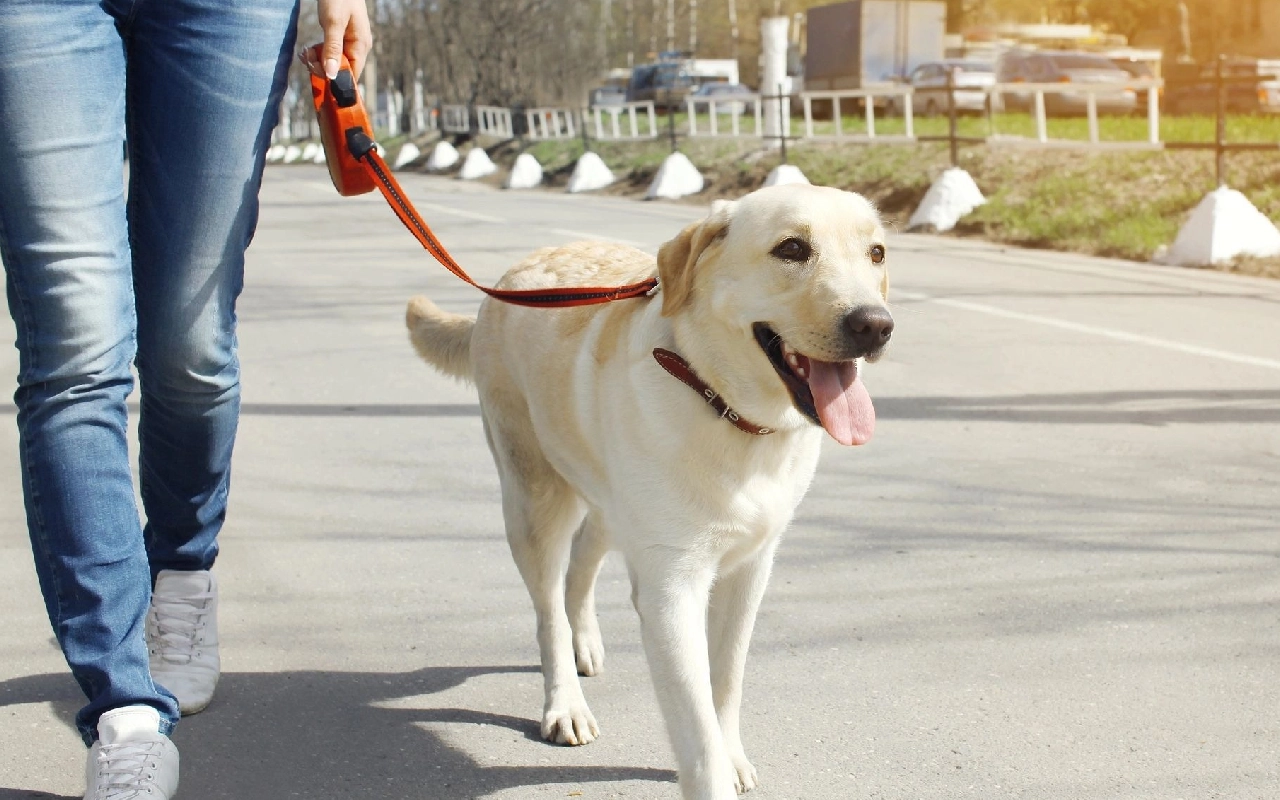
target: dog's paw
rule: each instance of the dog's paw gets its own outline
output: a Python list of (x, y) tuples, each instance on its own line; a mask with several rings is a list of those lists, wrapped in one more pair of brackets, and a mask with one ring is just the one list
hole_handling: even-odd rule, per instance
[(731, 756), (735, 774), (735, 787), (739, 795), (748, 792), (758, 787), (758, 777), (755, 769), (743, 753), (740, 752)]
[(585, 626), (580, 630), (574, 630), (573, 641), (577, 670), (580, 675), (590, 677), (598, 675), (603, 671), (604, 659), (604, 650), (602, 638), (598, 628), (594, 623), (589, 626)]
[(584, 702), (566, 707), (557, 706), (547, 710), (544, 714), (541, 726), (541, 735), (544, 740), (555, 743), (574, 746), (585, 745), (595, 740), (599, 735), (599, 728), (589, 709)]

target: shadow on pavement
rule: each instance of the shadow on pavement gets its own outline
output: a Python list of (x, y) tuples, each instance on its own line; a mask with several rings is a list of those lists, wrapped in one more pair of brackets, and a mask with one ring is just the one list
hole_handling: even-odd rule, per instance
[[(1115, 391), (983, 396), (887, 396), (874, 398), (878, 415), (886, 419), (909, 420), (972, 420), (1023, 423), (1092, 424), (1248, 423), (1280, 422), (1280, 391), (1265, 389), (1212, 389), (1204, 390)], [(355, 404), (245, 403), (240, 410), (243, 416), (292, 417), (350, 417), (367, 418), (390, 417), (480, 417), (479, 403), (441, 404)], [(0, 414), (17, 414), (13, 404), (0, 404)], [(130, 404), (131, 411), (136, 412), (137, 404)]]
[[(533, 666), (494, 666), (486, 667), (433, 667), (407, 673), (329, 672), (223, 673), (214, 705), (203, 713), (183, 720), (173, 737), (183, 755), (181, 796), (204, 800), (303, 797), (313, 800), (365, 797), (387, 800), (475, 798), (504, 789), (552, 783), (575, 784), (624, 781), (675, 783), (675, 771), (645, 767), (556, 765), (524, 766), (481, 763), (421, 723), (473, 724), (506, 728), (524, 739), (539, 741), (538, 721), (463, 708), (394, 708), (382, 704), (443, 692), (479, 675), (539, 672)], [(60, 718), (69, 726), (79, 702), (78, 691), (68, 675), (36, 675), (0, 683), (0, 705), (52, 701)], [(0, 789), (0, 800), (59, 797), (26, 790)]]
[(1014, 423), (1079, 424), (1127, 424), (1160, 425), (1172, 423), (1261, 423), (1280, 422), (1280, 391), (1268, 389), (1126, 391), (960, 397), (956, 396), (876, 397), (875, 402), (878, 415), (886, 419), (909, 420), (974, 420)]

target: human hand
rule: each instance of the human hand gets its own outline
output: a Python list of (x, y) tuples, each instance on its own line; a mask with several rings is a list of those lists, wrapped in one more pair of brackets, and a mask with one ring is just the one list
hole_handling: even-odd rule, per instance
[(299, 57), (313, 74), (330, 78), (335, 78), (339, 70), (339, 55), (345, 55), (351, 65), (354, 75), (358, 79), (372, 45), (372, 34), (366, 6), (364, 0), (317, 0), (319, 22), (325, 36), (317, 59), (315, 50), (308, 48), (299, 53)]

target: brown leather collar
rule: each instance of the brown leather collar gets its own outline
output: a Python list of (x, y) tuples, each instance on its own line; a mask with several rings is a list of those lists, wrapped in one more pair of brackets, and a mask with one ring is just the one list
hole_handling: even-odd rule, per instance
[(687, 361), (677, 354), (663, 348), (655, 348), (652, 352), (654, 357), (663, 369), (696, 391), (718, 414), (744, 432), (754, 435), (766, 435), (774, 432), (772, 429), (755, 425), (742, 418), (737, 412), (730, 408), (720, 395), (699, 378)]

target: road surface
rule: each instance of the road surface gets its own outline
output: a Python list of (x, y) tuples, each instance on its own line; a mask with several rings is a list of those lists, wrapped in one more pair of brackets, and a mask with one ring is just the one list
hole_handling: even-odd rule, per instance
[[(889, 355), (866, 376), (881, 422), (870, 446), (846, 449), (828, 441), (817, 479), (785, 539), (757, 627), (748, 669), (742, 734), (762, 782), (756, 798), (1271, 800), (1280, 788), (1280, 283), (913, 235), (889, 238), (895, 335)], [(446, 309), (474, 310), (480, 296), (427, 259), (376, 196), (339, 199), (320, 167), (271, 167), (240, 309), (245, 403), (220, 573), (224, 676), (213, 706), (178, 727), (184, 800), (543, 798), (678, 798), (621, 562), (611, 555), (600, 582), (600, 616), (608, 654), (604, 675), (584, 683), (603, 736), (584, 749), (547, 746), (536, 735), (541, 697), (531, 606), (503, 541), (497, 486), (472, 388), (439, 377), (413, 356), (401, 324), (405, 299), (424, 290)], [(69, 723), (81, 699), (52, 641), (36, 586), (21, 509), (12, 405), (0, 404), (0, 518), (0, 799), (80, 796), (84, 752)], [(479, 280), (490, 281), (533, 248), (590, 236), (628, 241), (652, 252), (704, 208), (545, 192), (504, 192), (460, 181), (407, 175), (404, 184), (455, 255)], [(3, 349), (0, 372), (12, 386), (17, 354)]]

